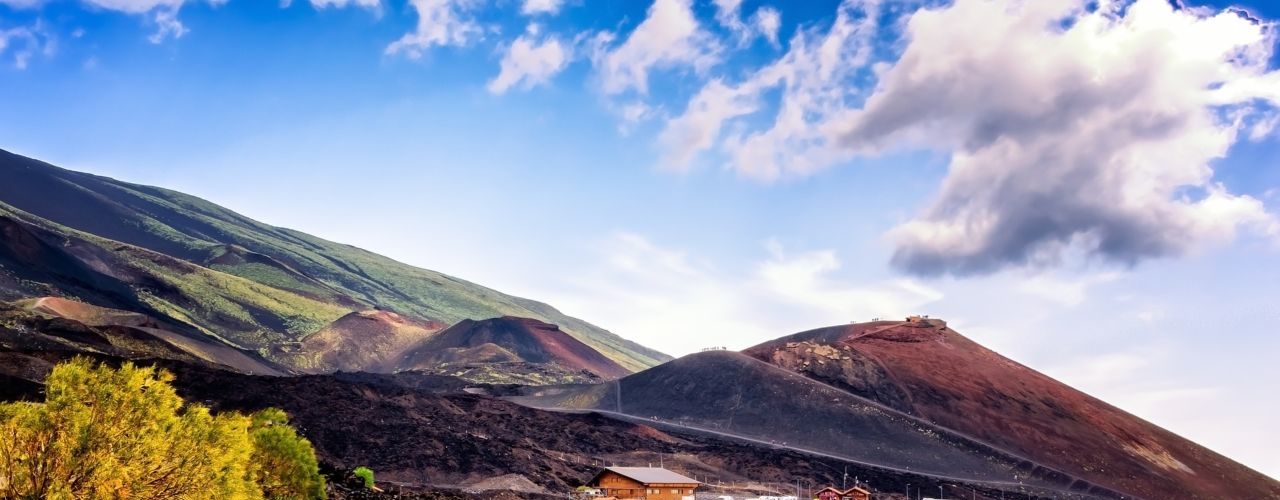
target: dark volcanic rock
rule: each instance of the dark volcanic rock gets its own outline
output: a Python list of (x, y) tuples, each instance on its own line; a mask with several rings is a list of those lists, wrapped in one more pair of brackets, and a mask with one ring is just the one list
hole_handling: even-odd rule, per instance
[[(211, 367), (176, 362), (138, 360), (142, 363), (156, 363), (176, 374), (175, 386), (186, 399), (220, 410), (254, 410), (266, 407), (280, 407), (290, 414), (294, 425), (312, 442), (332, 484), (332, 498), (473, 499), (537, 499), (535, 494), (506, 492), (466, 493), (461, 486), (516, 473), (555, 494), (566, 492), (590, 478), (600, 466), (615, 464), (638, 465), (665, 462), (666, 467), (713, 482), (733, 483), (756, 482), (757, 486), (785, 493), (797, 479), (814, 484), (836, 484), (844, 470), (881, 491), (900, 491), (907, 484), (935, 488), (941, 484), (951, 496), (999, 499), (998, 489), (934, 479), (787, 450), (664, 427), (622, 421), (596, 414), (570, 414), (537, 410), (480, 395), (448, 393), (463, 384), (455, 379), (396, 375), (348, 374), (281, 377), (244, 375)], [(6, 350), (0, 341), (0, 372), (25, 365), (14, 378), (1, 380), (18, 397), (36, 401), (42, 394), (37, 382), (53, 363), (78, 353), (50, 350), (21, 353)], [(361, 464), (375, 470), (384, 493), (378, 494), (343, 485), (346, 472)], [(124, 361), (118, 358), (94, 354), (94, 358), (113, 364)]]
[(807, 377), (849, 391), (1099, 485), (1134, 496), (1156, 499), (1280, 498), (1280, 483), (1229, 459), (987, 349), (955, 332), (939, 320), (887, 321), (838, 326), (799, 333), (747, 349), (744, 353)]

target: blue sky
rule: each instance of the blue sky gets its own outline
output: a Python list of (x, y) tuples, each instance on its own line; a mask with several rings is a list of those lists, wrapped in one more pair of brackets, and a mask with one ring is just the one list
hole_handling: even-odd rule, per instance
[[(72, 168), (196, 194), (266, 222), (292, 227), (553, 304), (631, 338), (678, 355), (716, 344), (739, 348), (806, 328), (913, 313), (935, 314), (994, 349), (1270, 474), (1280, 477), (1280, 435), (1268, 431), (1280, 406), (1274, 298), (1280, 291), (1278, 77), (1274, 2), (1208, 3), (1043, 1), (847, 2), (328, 0), (259, 1), (109, 0), (0, 0), (0, 147)], [(1226, 10), (1233, 5), (1253, 12), (1252, 22)]]

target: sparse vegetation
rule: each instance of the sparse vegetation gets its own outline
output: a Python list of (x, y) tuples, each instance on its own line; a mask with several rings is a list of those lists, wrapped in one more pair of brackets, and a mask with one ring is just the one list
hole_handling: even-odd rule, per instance
[(249, 417), (232, 412), (215, 415), (201, 405), (185, 404), (171, 386), (172, 376), (168, 372), (126, 363), (116, 369), (79, 358), (56, 366), (46, 380), (46, 400), (42, 403), (0, 403), (0, 498), (124, 498), (147, 499), (175, 498), (244, 499), (274, 498), (325, 498), (310, 444), (296, 435), (280, 410), (267, 410)]
[[(133, 286), (140, 296), (154, 295), (147, 305), (164, 300), (160, 310), (182, 321), (188, 321), (208, 331), (214, 330), (240, 347), (255, 348), (282, 341), (292, 341), (317, 330), (343, 314), (367, 306), (381, 306), (410, 316), (451, 324), (461, 320), (497, 317), (507, 315), (538, 318), (561, 326), (563, 330), (634, 372), (660, 363), (670, 358), (581, 320), (564, 315), (546, 304), (507, 295), (440, 273), (410, 266), (352, 246), (328, 241), (304, 233), (259, 223), (204, 200), (174, 191), (55, 170), (42, 171), (38, 174), (57, 178), (68, 190), (103, 194), (101, 199), (110, 199), (114, 218), (105, 234), (130, 246), (73, 229), (103, 225), (95, 205), (86, 206), (74, 215), (57, 217), (56, 222), (41, 218), (57, 211), (32, 203), (22, 208), (0, 207), (23, 221), (110, 251), (145, 275), (154, 275), (163, 286), (150, 290)], [(233, 246), (272, 259), (273, 264), (237, 259), (213, 263)], [(179, 269), (170, 261), (156, 260), (140, 246), (196, 265)], [(353, 298), (364, 306), (332, 299), (338, 294)], [(43, 165), (31, 162), (32, 168), (43, 169)], [(59, 199), (54, 192), (47, 199)]]

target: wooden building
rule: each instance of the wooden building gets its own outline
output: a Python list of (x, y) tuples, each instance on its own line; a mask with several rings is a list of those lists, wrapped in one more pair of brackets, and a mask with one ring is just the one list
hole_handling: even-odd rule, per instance
[(855, 486), (846, 490), (841, 490), (834, 487), (827, 487), (820, 490), (813, 496), (819, 500), (869, 500), (871, 496), (871, 492), (860, 487)]
[(663, 468), (643, 467), (609, 467), (600, 471), (586, 486), (599, 489), (602, 497), (611, 497), (620, 500), (693, 500), (695, 491), (702, 484), (695, 480)]

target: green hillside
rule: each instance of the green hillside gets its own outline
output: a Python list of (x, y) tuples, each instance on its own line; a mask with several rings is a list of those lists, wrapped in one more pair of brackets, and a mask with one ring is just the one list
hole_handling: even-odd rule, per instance
[[(566, 332), (632, 370), (644, 369), (671, 358), (583, 321), (565, 315), (546, 304), (512, 296), (444, 274), (407, 265), (353, 246), (332, 242), (297, 231), (264, 224), (207, 201), (175, 191), (129, 183), (64, 169), (0, 150), (0, 200), (27, 222), (108, 249), (114, 241), (133, 246), (111, 251), (157, 277), (167, 289), (174, 289), (197, 305), (174, 304), (167, 298), (138, 293), (137, 300), (198, 325), (215, 325), (204, 318), (217, 317), (220, 322), (242, 321), (264, 329), (254, 335), (240, 334), (238, 340), (261, 348), (277, 340), (294, 340), (346, 312), (377, 307), (419, 318), (452, 324), (463, 319), (483, 319), (508, 315), (534, 318), (560, 325)], [(192, 265), (176, 271), (170, 263), (159, 264), (146, 256), (159, 253)]]
[(341, 306), (200, 266), (145, 249), (103, 238), (57, 224), (0, 202), (0, 225), (6, 237), (0, 250), (0, 267), (5, 270), (0, 283), (9, 299), (45, 295), (73, 296), (90, 303), (174, 319), (193, 327), (205, 335), (220, 338), (239, 347), (258, 350), (277, 343), (291, 341), (323, 327), (350, 311)]

